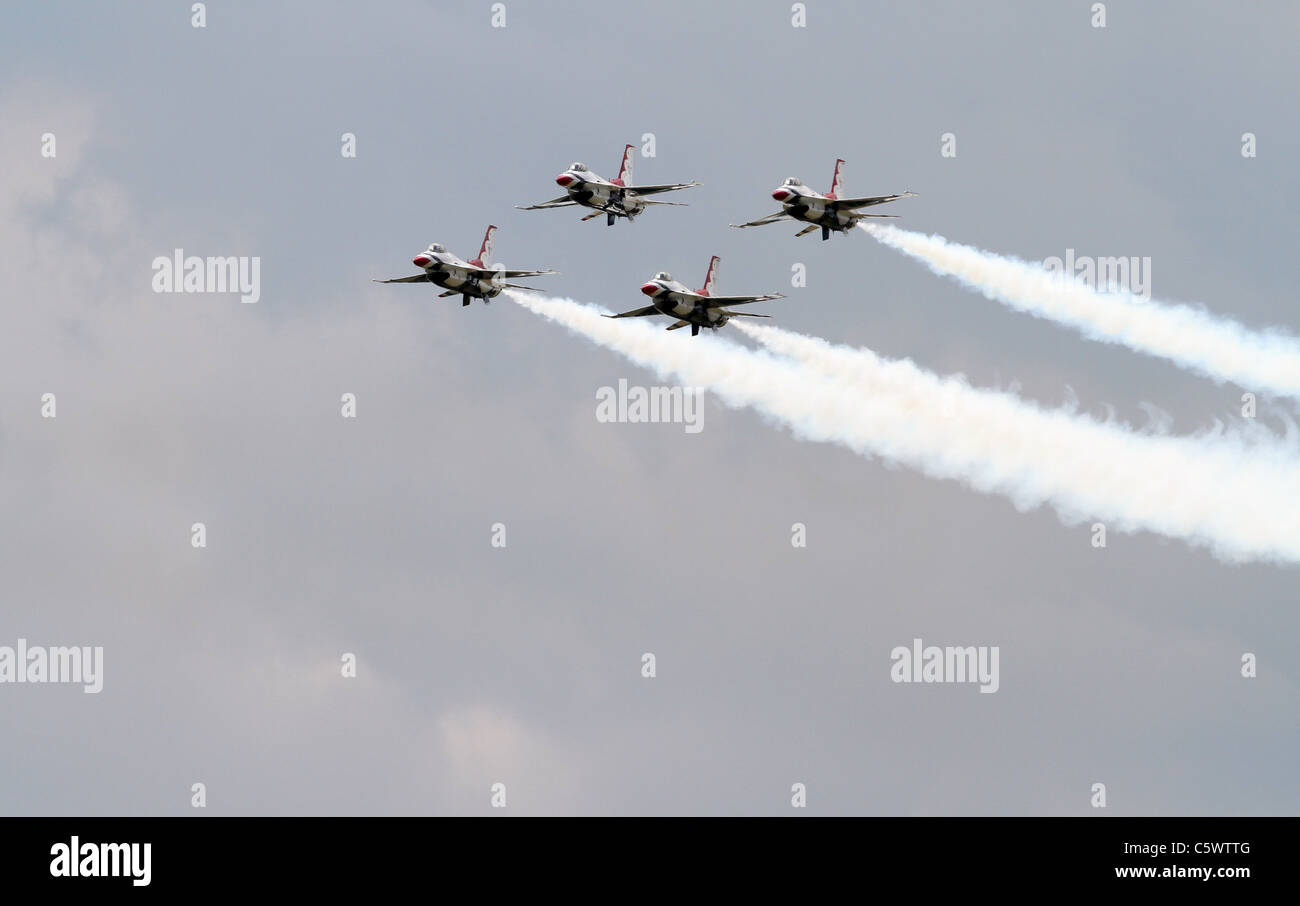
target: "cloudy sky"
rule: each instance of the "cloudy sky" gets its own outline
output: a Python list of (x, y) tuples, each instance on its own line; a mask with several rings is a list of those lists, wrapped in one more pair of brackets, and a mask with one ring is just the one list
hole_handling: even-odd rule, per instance
[[(1153, 296), (1198, 303), (1247, 324), (1297, 330), (1295, 51), (1300, 15), (1290, 4), (1107, 3), (1106, 28), (1093, 28), (1091, 3), (808, 3), (806, 28), (792, 28), (790, 3), (505, 3), (505, 28), (493, 28), (491, 2), (207, 3), (205, 28), (192, 27), (190, 3), (7, 5), (0, 13), (0, 278), (5, 316), (0, 338), (0, 644), (103, 646), (104, 689), (0, 684), (0, 814), (192, 814), (192, 785), (205, 784), (208, 814), (492, 814), (491, 785), (507, 786), (507, 814), (791, 814), (791, 785), (806, 784), (808, 814), (1094, 814), (1092, 785), (1105, 783), (1108, 814), (1293, 814), (1300, 808), (1296, 567), (1226, 564), (1177, 540), (1115, 532), (1096, 550), (1088, 526), (793, 436), (756, 414), (705, 398), (704, 429), (597, 421), (598, 388), (659, 379), (505, 300), (464, 308), (424, 287), (370, 283), (414, 272), (409, 260), (432, 240), (471, 258), (488, 223), (498, 224), (497, 257), (512, 268), (556, 267), (548, 291), (621, 310), (643, 304), (636, 287), (660, 268), (696, 285), (717, 253), (723, 293), (786, 291), (790, 298), (763, 307), (783, 325), (1027, 397), (1143, 425), (1167, 415), (1182, 434), (1237, 416), (1243, 391), (998, 307), (864, 236), (794, 239), (792, 224), (736, 232), (726, 225), (772, 212), (771, 188), (793, 175), (824, 191), (841, 156), (850, 194), (920, 193), (893, 206), (901, 225), (1031, 260), (1066, 254), (1151, 257)], [(612, 177), (623, 145), (650, 133), (657, 153), (636, 163), (639, 182), (703, 182), (632, 224), (579, 223), (576, 211), (514, 211), (559, 194), (552, 178), (574, 159)], [(929, 644), (999, 646), (1000, 690), (890, 682), (890, 650), (917, 637)], [(192, 256), (259, 256), (262, 296), (154, 294), (152, 260), (180, 248)], [(1295, 407), (1262, 398), (1259, 418), (1282, 431)], [(340, 417), (341, 394), (356, 394), (357, 418)], [(1258, 656), (1258, 677), (1240, 676), (1244, 652)], [(1257, 135), (1258, 157), (1241, 156), (1242, 133)], [(792, 524), (807, 525), (807, 548), (791, 546)], [(57, 395), (57, 418), (40, 417), (45, 393)], [(207, 548), (190, 545), (194, 522), (206, 524)], [(807, 287), (789, 286), (794, 263), (806, 265)], [(343, 653), (356, 655), (357, 677), (340, 676)], [(955, 135), (957, 157), (940, 156), (942, 134)], [(340, 154), (343, 133), (356, 135), (356, 158)]]

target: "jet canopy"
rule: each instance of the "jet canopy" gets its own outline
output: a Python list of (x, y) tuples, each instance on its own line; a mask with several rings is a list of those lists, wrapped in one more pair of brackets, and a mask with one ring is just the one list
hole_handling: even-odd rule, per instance
[(798, 178), (792, 178), (794, 177), (785, 179), (783, 185), (788, 186), (802, 186), (802, 181)]
[(653, 279), (663, 281), (672, 281), (672, 276), (667, 272), (661, 272), (656, 273)]
[(575, 162), (568, 168), (572, 171), (587, 171), (587, 166), (583, 163), (579, 162)]
[(445, 246), (439, 243), (431, 243), (429, 247), (429, 251), (439, 253), (445, 253), (446, 249)]

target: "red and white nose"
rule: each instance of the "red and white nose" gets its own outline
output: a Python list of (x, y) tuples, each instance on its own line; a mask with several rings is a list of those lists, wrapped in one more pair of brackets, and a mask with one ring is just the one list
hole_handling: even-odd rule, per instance
[(779, 188), (772, 192), (772, 197), (778, 201), (783, 202), (793, 197), (794, 193), (785, 188)]
[(640, 291), (645, 295), (653, 297), (659, 292), (661, 288), (657, 283), (651, 282), (647, 282), (640, 287)]
[(576, 182), (576, 178), (567, 172), (556, 177), (556, 183), (561, 186), (566, 188), (575, 182)]
[(421, 253), (413, 258), (413, 264), (419, 267), (427, 267), (432, 261), (431, 257), (424, 253)]

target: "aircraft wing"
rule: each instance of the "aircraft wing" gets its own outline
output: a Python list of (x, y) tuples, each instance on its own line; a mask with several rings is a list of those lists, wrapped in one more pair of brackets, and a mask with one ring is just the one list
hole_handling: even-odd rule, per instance
[(611, 318), (615, 318), (640, 317), (654, 315), (662, 313), (654, 306), (652, 305), (646, 307), (626, 312), (613, 315), (604, 315), (604, 317)]
[(785, 298), (785, 294), (778, 293), (753, 296), (718, 296), (702, 297), (710, 308), (719, 307), (723, 305), (731, 305), (748, 304)]
[(556, 274), (557, 272), (553, 270), (498, 270), (491, 268), (478, 268), (470, 266), (462, 269), (479, 276), (498, 276), (511, 279), (515, 278)]
[(730, 224), (730, 226), (737, 228), (743, 228), (768, 224), (777, 222), (790, 216), (785, 211), (781, 211), (774, 214), (768, 215), (757, 220), (742, 224)]
[(627, 191), (634, 193), (638, 196), (644, 196), (682, 189), (699, 185), (695, 180), (684, 184), (670, 184), (654, 185), (632, 186), (626, 187)]
[(397, 278), (381, 280), (375, 280), (372, 282), (387, 283), (408, 283), (427, 282), (428, 278), (427, 274), (422, 274), (401, 278)]
[(518, 209), (523, 210), (533, 210), (555, 208), (574, 205), (578, 204), (566, 195), (544, 202), (528, 206), (514, 206)]
[(834, 203), (839, 209), (853, 209), (881, 204), (908, 197), (914, 197), (916, 193), (907, 192), (900, 194), (883, 196), (836, 199)]

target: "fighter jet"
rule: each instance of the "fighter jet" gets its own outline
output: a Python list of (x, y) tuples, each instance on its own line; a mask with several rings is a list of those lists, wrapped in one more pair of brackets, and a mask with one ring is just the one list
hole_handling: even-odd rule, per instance
[(712, 256), (703, 288), (693, 292), (666, 272), (656, 273), (653, 278), (640, 287), (641, 292), (653, 299), (653, 304), (647, 307), (605, 317), (620, 318), (662, 315), (680, 319), (665, 329), (672, 330), (690, 325), (692, 336), (698, 336), (701, 327), (711, 328), (715, 331), (733, 317), (772, 317), (768, 315), (729, 311), (722, 306), (746, 304), (783, 298), (784, 294), (776, 294), (741, 296), (714, 296), (720, 258)]
[(381, 283), (417, 283), (430, 282), (447, 290), (438, 296), (442, 298), (459, 295), (463, 297), (462, 306), (469, 306), (472, 298), (481, 298), (486, 303), (507, 288), (538, 291), (534, 288), (504, 281), (509, 279), (558, 273), (553, 270), (507, 270), (490, 263), (497, 226), (491, 225), (487, 228), (478, 257), (467, 262), (452, 254), (440, 243), (431, 243), (427, 249), (413, 258), (413, 264), (424, 269), (424, 273), (407, 277), (373, 281)]
[(699, 185), (695, 180), (687, 183), (635, 186), (631, 185), (635, 147), (629, 144), (625, 148), (618, 178), (607, 180), (591, 171), (583, 163), (575, 162), (563, 173), (556, 177), (556, 182), (566, 190), (566, 195), (534, 205), (516, 207), (522, 210), (535, 210), (577, 205), (595, 209), (594, 213), (581, 217), (583, 222), (605, 214), (608, 226), (613, 226), (617, 217), (626, 217), (630, 222), (649, 205), (687, 206), (683, 203), (645, 200), (644, 196), (677, 190)]
[(907, 192), (897, 195), (846, 198), (843, 194), (843, 159), (837, 159), (831, 189), (827, 194), (821, 195), (805, 186), (799, 178), (787, 178), (782, 185), (772, 193), (772, 197), (783, 204), (783, 211), (747, 223), (730, 225), (737, 228), (743, 228), (769, 224), (788, 218), (811, 224), (794, 235), (799, 236), (821, 229), (823, 241), (828, 239), (831, 231), (846, 233), (862, 218), (896, 217), (896, 215), (861, 213), (858, 209), (881, 204), (908, 197), (914, 197), (915, 193)]

